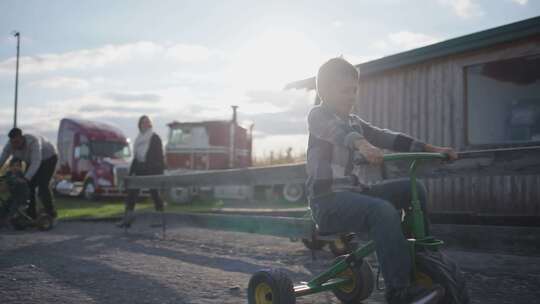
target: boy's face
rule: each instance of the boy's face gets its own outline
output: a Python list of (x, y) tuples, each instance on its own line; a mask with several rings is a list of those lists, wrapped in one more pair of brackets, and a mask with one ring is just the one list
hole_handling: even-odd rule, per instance
[(346, 76), (338, 79), (330, 86), (326, 95), (326, 99), (332, 104), (338, 115), (345, 116), (349, 115), (355, 102), (357, 97), (358, 85), (358, 79), (354, 77), (350, 76)]

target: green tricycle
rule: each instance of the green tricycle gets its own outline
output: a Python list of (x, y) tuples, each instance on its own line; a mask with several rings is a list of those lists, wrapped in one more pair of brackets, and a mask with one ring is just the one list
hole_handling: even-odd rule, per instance
[[(376, 279), (372, 268), (365, 258), (375, 252), (375, 241), (369, 241), (351, 253), (337, 257), (334, 261), (331, 268), (318, 275), (306, 283), (294, 285), (284, 270), (280, 269), (264, 269), (253, 274), (248, 284), (248, 304), (292, 304), (296, 302), (296, 298), (325, 291), (331, 291), (343, 303), (360, 303), (371, 295), (375, 287)], [(416, 171), (419, 161), (426, 160), (448, 160), (448, 155), (439, 153), (395, 153), (384, 155), (384, 161), (410, 161), (409, 172), (411, 184), (411, 205), (407, 210), (403, 210), (402, 225), (403, 232), (408, 241), (413, 261), (413, 270), (411, 274), (411, 282), (430, 289), (435, 284), (443, 288), (437, 288), (429, 295), (431, 299), (422, 299), (425, 301), (443, 303), (469, 303), (469, 299), (464, 278), (457, 264), (446, 257), (440, 249), (444, 242), (426, 234), (424, 216), (418, 197), (416, 177)]]

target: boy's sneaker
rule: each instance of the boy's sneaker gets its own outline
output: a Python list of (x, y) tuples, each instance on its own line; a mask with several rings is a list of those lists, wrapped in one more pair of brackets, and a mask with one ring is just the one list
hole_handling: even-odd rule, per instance
[(440, 299), (444, 296), (444, 289), (440, 285), (434, 284), (432, 287), (428, 288), (416, 285), (412, 285), (408, 287), (400, 289), (391, 289), (386, 292), (386, 299), (389, 304), (434, 304), (438, 303)]

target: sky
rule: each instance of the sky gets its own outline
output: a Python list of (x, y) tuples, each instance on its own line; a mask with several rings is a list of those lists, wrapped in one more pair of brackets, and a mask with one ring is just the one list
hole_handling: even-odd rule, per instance
[(252, 1), (167, 1), (119, 0), (115, 1), (1, 0), (0, 5), (0, 146), (5, 143), (7, 133), (13, 124), (16, 48), (15, 30), (21, 33), (18, 124), (24, 132), (40, 134), (55, 142), (60, 119), (64, 117), (84, 118), (113, 124), (120, 128), (133, 140), (137, 133), (137, 119), (145, 113), (153, 119), (155, 131), (166, 141), (168, 123), (174, 121), (199, 121), (231, 118), (231, 105), (239, 105), (239, 120), (245, 127), (254, 123), (254, 155), (261, 157), (293, 147), (293, 154), (302, 154), (307, 144), (306, 116), (313, 103), (314, 93), (301, 90), (282, 90), (287, 83), (313, 76), (321, 64), (330, 58), (342, 55), (352, 63), (356, 64), (430, 44), (540, 15), (540, 0), (460, 0)]

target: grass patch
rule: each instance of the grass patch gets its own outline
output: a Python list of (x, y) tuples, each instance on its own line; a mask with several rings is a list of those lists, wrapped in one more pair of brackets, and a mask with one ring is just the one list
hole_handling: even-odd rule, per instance
[[(124, 200), (110, 200), (86, 201), (79, 198), (61, 197), (57, 197), (55, 201), (55, 205), (57, 209), (59, 219), (94, 218), (101, 218), (117, 216), (122, 216), (124, 212)], [(193, 203), (184, 205), (170, 204), (165, 208), (167, 212), (206, 212), (216, 208), (223, 208), (223, 202), (219, 201), (194, 201)], [(149, 199), (145, 199), (136, 203), (136, 211), (153, 211), (154, 207), (153, 202)]]
[(114, 216), (121, 216), (124, 211), (124, 203), (120, 201), (103, 201), (91, 202), (76, 198), (57, 197), (55, 200), (55, 206), (57, 210), (59, 219), (89, 218), (102, 218)]
[[(123, 216), (124, 210), (124, 198), (112, 199), (104, 199), (97, 201), (87, 201), (77, 197), (55, 196), (55, 206), (57, 210), (59, 219), (96, 218), (118, 217)], [(200, 199), (188, 204), (179, 204), (169, 203), (166, 208), (167, 212), (179, 213), (192, 212), (208, 212), (215, 209), (228, 208), (247, 208), (260, 209), (264, 208), (273, 209), (282, 209), (306, 207), (306, 202), (292, 203), (277, 199), (263, 202), (240, 202), (236, 201), (224, 202), (222, 200), (206, 199)], [(136, 212), (147, 211), (149, 212), (154, 210), (153, 203), (150, 198), (146, 198), (136, 203)], [(0, 198), (7, 198), (8, 193), (0, 190)], [(42, 208), (38, 198), (38, 209)]]

